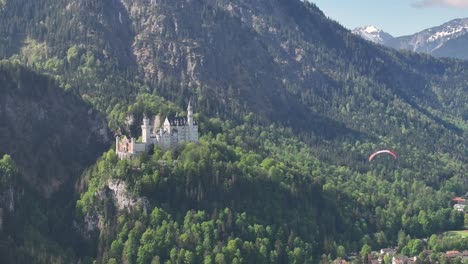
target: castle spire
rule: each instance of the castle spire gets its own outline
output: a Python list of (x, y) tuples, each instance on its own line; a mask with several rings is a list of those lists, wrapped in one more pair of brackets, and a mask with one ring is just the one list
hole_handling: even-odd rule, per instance
[(188, 104), (187, 111), (187, 122), (189, 126), (192, 126), (193, 124), (193, 110), (191, 105), (191, 101), (190, 99)]

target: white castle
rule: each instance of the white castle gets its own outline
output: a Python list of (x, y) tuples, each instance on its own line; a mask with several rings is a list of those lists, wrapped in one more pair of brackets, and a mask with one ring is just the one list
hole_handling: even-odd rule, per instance
[(127, 159), (149, 150), (152, 144), (157, 145), (164, 149), (168, 149), (174, 147), (179, 144), (185, 142), (198, 142), (198, 126), (193, 117), (193, 111), (190, 100), (189, 102), (186, 117), (176, 117), (169, 119), (167, 116), (162, 126), (160, 120), (160, 116), (155, 116), (150, 120), (148, 117), (144, 116), (142, 126), (141, 124), (142, 134), (142, 141), (137, 143), (135, 138), (128, 139), (126, 136), (122, 138), (116, 136), (116, 153), (120, 159)]

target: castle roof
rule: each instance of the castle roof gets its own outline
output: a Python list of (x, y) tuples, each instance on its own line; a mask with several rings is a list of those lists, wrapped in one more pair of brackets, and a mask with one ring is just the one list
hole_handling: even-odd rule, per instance
[(171, 126), (186, 126), (187, 124), (187, 117), (183, 117), (175, 116), (177, 117), (169, 118), (168, 119)]
[[(179, 116), (175, 116), (177, 117), (167, 118), (171, 126), (187, 126), (188, 124), (188, 120), (186, 116), (181, 117)], [(196, 126), (197, 124), (197, 122), (195, 121), (193, 121)]]

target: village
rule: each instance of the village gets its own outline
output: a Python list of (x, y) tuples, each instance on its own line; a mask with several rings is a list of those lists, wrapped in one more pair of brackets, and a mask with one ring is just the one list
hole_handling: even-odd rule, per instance
[[(388, 248), (383, 248), (378, 251), (372, 251), (365, 256), (364, 263), (375, 264), (409, 264), (432, 263), (440, 263), (438, 262), (431, 262), (431, 257), (433, 257), (436, 252), (432, 250), (426, 249), (416, 256), (406, 256), (399, 253), (399, 249), (396, 247), (392, 247)], [(468, 248), (462, 251), (453, 249), (438, 254), (447, 262), (439, 262), (442, 263), (468, 263)], [(451, 203), (454, 210), (465, 213), (465, 218), (468, 219), (468, 193), (460, 197), (455, 197), (451, 199)], [(352, 253), (347, 258), (347, 260), (339, 258), (332, 262), (334, 264), (340, 264), (355, 263), (355, 260), (359, 257), (358, 253)], [(460, 231), (448, 232), (452, 234), (464, 236), (464, 239), (468, 240), (468, 228), (466, 220), (465, 221), (465, 230)], [(422, 240), (427, 248), (429, 238), (422, 239)]]
[[(430, 262), (425, 262), (418, 256), (409, 257), (407, 256), (399, 255), (396, 248), (385, 248), (378, 252), (374, 251), (367, 255), (366, 262), (364, 263), (375, 264), (389, 263), (394, 264), (403, 264), (432, 263)], [(468, 249), (462, 252), (453, 250), (455, 251), (448, 251), (443, 254), (445, 259), (451, 263), (456, 260), (461, 261), (456, 263), (467, 263), (468, 259)], [(353, 255), (349, 262), (343, 259), (338, 259), (331, 263), (335, 264), (342, 264), (353, 263), (352, 260), (357, 257)], [(434, 251), (426, 250), (422, 252), (422, 253), (427, 260)]]

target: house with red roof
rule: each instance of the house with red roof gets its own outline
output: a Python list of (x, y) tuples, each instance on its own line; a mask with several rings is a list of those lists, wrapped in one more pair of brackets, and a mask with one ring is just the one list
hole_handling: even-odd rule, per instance
[(452, 201), (456, 204), (458, 204), (467, 205), (468, 203), (467, 199), (461, 198), (463, 197), (456, 197), (452, 198)]

